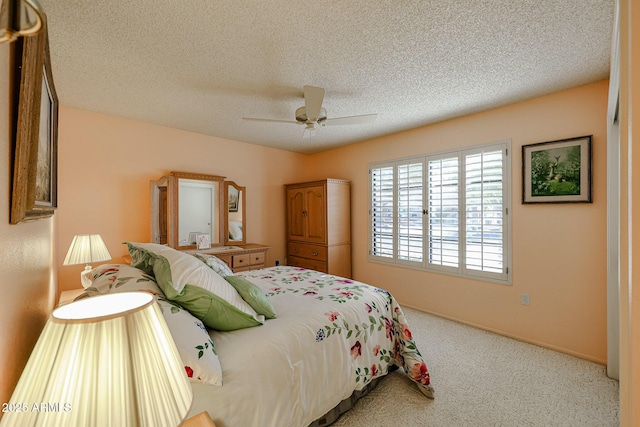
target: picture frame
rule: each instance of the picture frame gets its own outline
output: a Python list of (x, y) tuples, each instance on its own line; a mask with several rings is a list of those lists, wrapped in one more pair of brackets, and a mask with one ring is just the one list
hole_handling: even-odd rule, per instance
[(239, 193), (239, 189), (233, 186), (227, 186), (228, 198), (228, 212), (238, 212), (239, 198), (240, 194)]
[(57, 148), (58, 126), (58, 100), (53, 79), (48, 41), (46, 21), (41, 31), (36, 35), (18, 38), (12, 45), (12, 74), (13, 104), (12, 125), (13, 154), (10, 223), (15, 224), (31, 221), (52, 216), (57, 205)]
[(545, 142), (522, 146), (522, 204), (549, 203), (592, 203), (592, 135)]

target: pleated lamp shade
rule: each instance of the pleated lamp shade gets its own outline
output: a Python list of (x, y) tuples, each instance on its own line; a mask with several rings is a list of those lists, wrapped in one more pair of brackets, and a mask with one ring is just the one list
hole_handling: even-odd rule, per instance
[(0, 426), (77, 426), (90, 427), (110, 426), (117, 427), (132, 426), (167, 427), (180, 425), (190, 409), (192, 398), (192, 390), (179, 355), (160, 310), (152, 295), (141, 292), (126, 292), (83, 299), (54, 310), (37, 342), (11, 398), (10, 402), (23, 405), (24, 411), (3, 413)]
[(96, 262), (107, 261), (112, 258), (102, 238), (99, 234), (87, 234), (83, 235), (78, 235), (74, 236), (62, 265), (70, 265), (85, 264), (85, 269), (81, 273), (81, 282), (84, 288), (89, 287), (92, 282), (89, 274), (91, 271), (90, 263)]

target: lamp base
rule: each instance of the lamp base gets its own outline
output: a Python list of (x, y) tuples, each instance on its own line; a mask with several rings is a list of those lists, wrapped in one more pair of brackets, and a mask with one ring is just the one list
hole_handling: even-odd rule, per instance
[(82, 287), (86, 289), (92, 285), (92, 279), (91, 275), (92, 267), (88, 264), (86, 264), (85, 268), (80, 274)]

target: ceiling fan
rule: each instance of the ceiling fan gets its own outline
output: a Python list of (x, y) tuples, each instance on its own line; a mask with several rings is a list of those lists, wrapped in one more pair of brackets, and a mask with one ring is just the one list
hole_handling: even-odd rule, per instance
[(305, 139), (315, 136), (316, 128), (317, 125), (326, 126), (340, 125), (363, 124), (369, 123), (373, 121), (377, 118), (377, 114), (368, 114), (342, 117), (332, 118), (328, 118), (326, 109), (322, 107), (325, 91), (323, 88), (306, 85), (303, 87), (304, 95), (305, 105), (296, 109), (295, 114), (296, 121), (260, 118), (242, 118), (245, 120), (254, 121), (284, 123), (305, 125), (303, 137)]

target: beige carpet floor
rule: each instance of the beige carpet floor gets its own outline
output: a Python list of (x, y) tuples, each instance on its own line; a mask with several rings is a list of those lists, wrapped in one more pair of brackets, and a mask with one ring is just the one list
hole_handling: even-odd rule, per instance
[(594, 427), (619, 426), (618, 382), (607, 377), (604, 366), (550, 350), (477, 329), (405, 307), (405, 312), (415, 340), (428, 365), (436, 395), (434, 400), (427, 399), (406, 376), (402, 370), (394, 371), (368, 395), (359, 401), (353, 409), (340, 417), (333, 426), (365, 427), (388, 426), (428, 426), (433, 427), (484, 426), (559, 426)]

